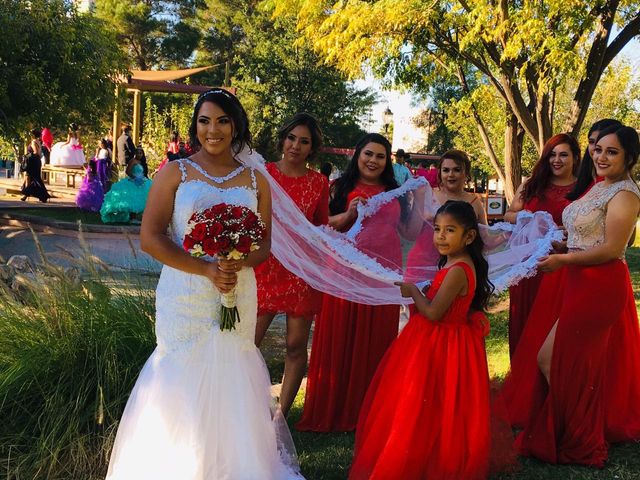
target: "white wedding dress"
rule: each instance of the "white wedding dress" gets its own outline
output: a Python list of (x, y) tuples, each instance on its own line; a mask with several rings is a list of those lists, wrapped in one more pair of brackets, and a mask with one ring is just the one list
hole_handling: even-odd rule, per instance
[[(164, 266), (157, 286), (156, 311), (156, 327), (157, 347), (143, 368), (127, 404), (117, 433), (107, 476), (108, 480), (246, 480), (301, 479), (289, 431), (280, 410), (275, 410), (270, 394), (270, 378), (261, 354), (254, 344), (257, 308), (256, 284), (253, 270), (245, 267), (238, 273), (237, 306), (241, 320), (233, 331), (221, 331), (219, 325), (220, 294), (209, 279)], [(171, 225), (172, 239), (181, 246), (187, 223), (193, 212), (222, 202), (246, 206), (257, 211), (255, 176), (252, 169), (253, 188), (243, 187), (221, 188), (201, 180), (187, 180), (185, 165), (198, 166), (184, 159), (180, 164), (183, 179), (176, 193)]]

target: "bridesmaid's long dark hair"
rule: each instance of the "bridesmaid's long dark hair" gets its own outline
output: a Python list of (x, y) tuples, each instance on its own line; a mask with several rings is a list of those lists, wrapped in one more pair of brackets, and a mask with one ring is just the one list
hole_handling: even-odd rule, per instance
[[(435, 221), (439, 215), (446, 214), (451, 215), (466, 231), (476, 230), (476, 235), (473, 241), (466, 249), (470, 256), (475, 267), (476, 279), (476, 286), (474, 296), (471, 304), (471, 308), (478, 311), (485, 311), (490, 297), (494, 290), (494, 286), (489, 279), (488, 274), (488, 263), (483, 254), (483, 250), (484, 244), (480, 236), (476, 213), (473, 208), (468, 202), (453, 200), (449, 200), (437, 210), (434, 220)], [(441, 255), (437, 266), (441, 268), (447, 263), (447, 257)]]
[[(386, 192), (399, 187), (395, 179), (391, 159), (391, 143), (383, 136), (376, 133), (369, 133), (360, 139), (356, 145), (354, 153), (342, 176), (335, 180), (330, 189), (331, 199), (329, 205), (330, 214), (334, 215), (345, 212), (347, 205), (347, 197), (350, 192), (354, 190), (356, 183), (360, 177), (358, 162), (361, 152), (367, 144), (374, 143), (382, 145), (385, 149), (386, 157), (386, 161), (384, 169), (381, 175), (380, 180)], [(408, 214), (408, 206), (404, 196), (399, 199), (401, 204), (402, 212), (401, 218), (404, 220)]]
[[(589, 153), (588, 144), (576, 175), (577, 179), (575, 187), (566, 197), (568, 200), (573, 201), (581, 197), (593, 182), (596, 176), (593, 161)], [(589, 130), (588, 137), (590, 137), (595, 131), (599, 132), (613, 126), (622, 126), (620, 121), (613, 119), (601, 119), (594, 123)]]

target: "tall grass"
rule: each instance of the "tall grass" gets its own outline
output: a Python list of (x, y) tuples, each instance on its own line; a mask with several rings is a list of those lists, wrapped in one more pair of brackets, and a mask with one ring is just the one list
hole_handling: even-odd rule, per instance
[(153, 322), (153, 292), (138, 282), (115, 277), (96, 259), (86, 253), (80, 259), (64, 254), (66, 263), (72, 263), (77, 267), (65, 269), (50, 262), (43, 254), (41, 267), (32, 274), (18, 276), (18, 292), (0, 283), (0, 477), (14, 480), (49, 479), (85, 479), (104, 478), (117, 423), (140, 368), (154, 347)]

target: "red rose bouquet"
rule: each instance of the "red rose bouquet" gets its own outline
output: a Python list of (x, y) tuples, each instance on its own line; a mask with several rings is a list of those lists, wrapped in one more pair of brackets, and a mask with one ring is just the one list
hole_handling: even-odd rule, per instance
[[(265, 235), (266, 227), (260, 216), (247, 207), (221, 203), (204, 210), (196, 212), (192, 215), (188, 223), (182, 247), (193, 256), (198, 257), (207, 255), (213, 257), (239, 260), (247, 257), (250, 252), (259, 249), (258, 243)], [(236, 305), (235, 288), (230, 292), (221, 295), (221, 309), (220, 330), (235, 330), (235, 322), (240, 320)]]

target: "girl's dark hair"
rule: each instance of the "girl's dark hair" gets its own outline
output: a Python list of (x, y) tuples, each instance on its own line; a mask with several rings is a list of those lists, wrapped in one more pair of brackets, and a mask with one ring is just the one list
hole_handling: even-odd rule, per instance
[(526, 182), (522, 191), (521, 198), (525, 203), (535, 197), (545, 199), (545, 190), (549, 187), (553, 175), (549, 159), (552, 153), (553, 149), (562, 144), (568, 144), (574, 158), (572, 169), (574, 176), (579, 166), (580, 152), (579, 145), (575, 138), (568, 134), (562, 133), (550, 138), (545, 144), (540, 156), (533, 169), (531, 176)]
[(441, 172), (441, 167), (444, 160), (449, 159), (453, 160), (458, 166), (462, 166), (467, 180), (471, 179), (471, 164), (470, 160), (468, 156), (465, 151), (454, 149), (450, 149), (442, 155), (438, 160), (436, 165), (437, 169), (437, 180), (439, 185), (443, 184), (442, 183)]
[(296, 127), (301, 125), (308, 127), (311, 137), (311, 151), (308, 159), (312, 159), (315, 157), (322, 145), (323, 139), (323, 135), (315, 117), (305, 112), (297, 113), (297, 114), (281, 127), (277, 134), (278, 140), (278, 151), (282, 152), (284, 142), (288, 134)]
[(38, 128), (35, 128), (30, 131), (32, 138), (36, 139), (40, 139), (41, 137), (42, 130)]
[[(593, 182), (595, 178), (595, 168), (589, 152), (588, 144), (578, 169), (576, 184), (574, 188), (566, 197), (568, 200), (573, 201), (581, 197)], [(595, 122), (588, 131), (588, 138), (595, 132), (599, 132), (613, 126), (622, 126), (620, 121), (613, 119), (602, 119)]]
[(176, 131), (172, 131), (172, 132), (170, 135), (170, 142), (175, 142), (177, 141), (179, 137), (179, 133)]
[[(382, 145), (385, 149), (386, 155), (386, 161), (385, 166), (380, 178), (381, 183), (385, 186), (385, 192), (399, 187), (394, 176), (391, 158), (391, 145), (385, 137), (376, 133), (369, 133), (360, 139), (355, 147), (355, 151), (342, 176), (335, 180), (330, 189), (330, 193), (331, 199), (329, 205), (330, 214), (335, 215), (344, 212), (347, 207), (347, 197), (350, 192), (354, 190), (357, 181), (360, 177), (358, 162), (361, 153), (365, 146), (370, 143), (374, 143)], [(400, 197), (400, 202), (402, 210), (401, 218), (404, 220), (408, 214), (408, 207), (405, 197)]]
[[(449, 200), (437, 210), (434, 220), (434, 224), (438, 216), (444, 214), (450, 215), (464, 228), (465, 232), (472, 230), (476, 231), (475, 239), (466, 249), (470, 256), (475, 267), (476, 275), (476, 286), (474, 296), (470, 306), (473, 310), (484, 311), (487, 305), (490, 296), (494, 290), (494, 286), (490, 281), (488, 275), (488, 263), (482, 252), (484, 245), (480, 235), (476, 214), (473, 208), (468, 202)], [(440, 256), (438, 267), (441, 268), (447, 263), (447, 256)]]
[(190, 143), (196, 151), (201, 145), (197, 137), (197, 119), (200, 109), (204, 102), (212, 102), (219, 106), (225, 113), (231, 117), (233, 128), (233, 132), (231, 148), (234, 154), (238, 154), (246, 146), (251, 147), (251, 135), (249, 129), (249, 121), (246, 113), (240, 102), (235, 96), (226, 90), (220, 88), (216, 88), (203, 93), (199, 96), (195, 105), (189, 130)]
[(638, 161), (640, 153), (640, 140), (637, 132), (634, 128), (622, 125), (618, 126), (612, 126), (600, 131), (597, 140), (598, 143), (603, 137), (613, 134), (615, 134), (624, 150), (625, 156), (625, 165), (628, 171), (631, 171)]
[(71, 123), (69, 126), (69, 130), (73, 132), (76, 132), (78, 129), (78, 125), (75, 123)]

